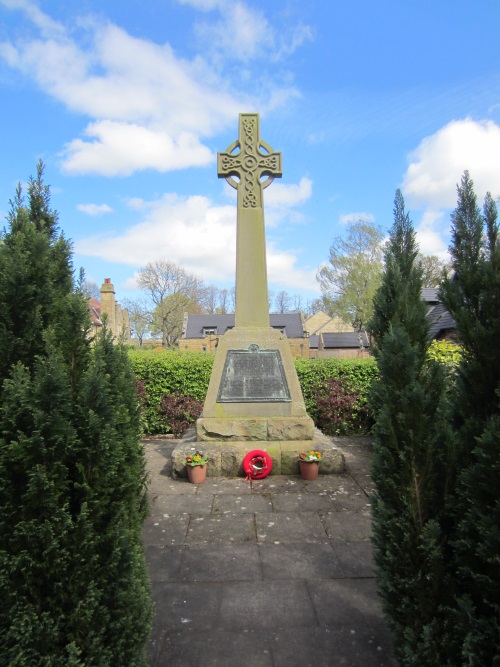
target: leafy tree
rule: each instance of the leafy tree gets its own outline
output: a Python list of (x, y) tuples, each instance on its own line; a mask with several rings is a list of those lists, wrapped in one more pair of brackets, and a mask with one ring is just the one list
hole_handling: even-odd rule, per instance
[(371, 403), (374, 419), (374, 456), (372, 474), (376, 489), (373, 505), (374, 528), (373, 533), (378, 586), (395, 639), (396, 653), (401, 665), (441, 665), (439, 627), (436, 617), (445, 594), (443, 587), (445, 567), (442, 521), (445, 514), (448, 456), (444, 375), (437, 363), (426, 359), (429, 345), (425, 303), (421, 300), (422, 276), (413, 226), (405, 210), (403, 197), (398, 189), (395, 197), (394, 222), (385, 254), (385, 272), (374, 301), (374, 314), (369, 326), (374, 340), (374, 351), (379, 370), (379, 378), (372, 386)]
[(450, 250), (454, 275), (442, 284), (440, 298), (455, 320), (462, 349), (462, 362), (458, 368), (457, 392), (454, 404), (454, 425), (456, 433), (456, 461), (457, 475), (455, 489), (454, 524), (450, 551), (454, 576), (454, 598), (448, 643), (452, 664), (483, 665), (498, 664), (500, 601), (499, 555), (500, 551), (500, 498), (498, 493), (500, 436), (500, 359), (497, 351), (500, 332), (500, 247), (496, 205), (490, 194), (486, 195), (482, 216), (478, 205), (473, 183), (466, 170), (458, 187), (458, 203), (452, 215), (452, 243)]
[(330, 248), (329, 265), (322, 266), (317, 275), (323, 295), (323, 308), (331, 316), (337, 315), (346, 322), (350, 322), (358, 333), (361, 348), (363, 344), (362, 332), (366, 329), (368, 321), (373, 313), (373, 298), (380, 283), (383, 267), (383, 250), (382, 243), (384, 236), (381, 228), (364, 219), (349, 223), (347, 230), (347, 238), (337, 237), (333, 242)]
[(136, 336), (139, 341), (139, 345), (142, 346), (143, 340), (148, 334), (150, 330), (153, 318), (153, 315), (148, 306), (143, 299), (125, 299), (123, 303), (124, 307), (128, 310), (130, 324), (133, 335)]
[(199, 303), (190, 299), (185, 294), (175, 293), (167, 296), (159, 306), (154, 310), (151, 326), (151, 331), (154, 336), (158, 334), (162, 335), (162, 343), (164, 347), (173, 348), (181, 337), (183, 328), (184, 314), (187, 312), (196, 314), (204, 311)]
[(196, 312), (195, 307), (200, 312), (205, 289), (202, 281), (194, 275), (189, 273), (177, 263), (172, 261), (162, 259), (149, 263), (139, 270), (138, 281), (139, 287), (145, 291), (151, 301), (152, 307), (154, 324), (162, 335), (162, 346), (171, 348), (177, 341), (182, 330), (183, 315), (185, 311)]
[(125, 349), (113, 345), (112, 335), (104, 330), (91, 350), (88, 337), (89, 313), (81, 282), (74, 291), (70, 261), (71, 249), (58, 230), (55, 213), (50, 210), (49, 189), (43, 183), (43, 165), (39, 163), (36, 178), (29, 181), (27, 207), (19, 187), (0, 246), (0, 292), (6, 319), (2, 324), (2, 347), (0, 425), (0, 664), (24, 666), (38, 665), (49, 666), (145, 665), (144, 647), (149, 631), (151, 612), (145, 563), (139, 534), (146, 507), (144, 461), (139, 444), (139, 415), (134, 383)]
[(427, 256), (419, 253), (417, 260), (422, 270), (422, 277), (423, 287), (432, 288), (437, 288), (442, 282), (446, 273), (449, 271), (450, 267), (445, 261), (434, 255)]

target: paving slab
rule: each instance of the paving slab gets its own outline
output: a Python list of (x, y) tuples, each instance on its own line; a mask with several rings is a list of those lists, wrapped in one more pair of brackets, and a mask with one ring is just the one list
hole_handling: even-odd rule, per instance
[(273, 512), (273, 504), (270, 495), (266, 494), (258, 495), (254, 494), (250, 495), (246, 494), (240, 495), (214, 495), (213, 514), (220, 513), (224, 514), (231, 513), (242, 513), (269, 512)]
[(196, 493), (191, 495), (160, 495), (155, 499), (151, 509), (151, 514), (154, 516), (158, 515), (165, 516), (187, 516), (210, 515), (212, 512), (213, 496), (201, 496)]
[(373, 556), (373, 548), (371, 542), (367, 541), (350, 542), (332, 541), (332, 546), (341, 564), (345, 577), (366, 577), (375, 578), (375, 566)]
[(178, 482), (170, 477), (167, 477), (162, 475), (158, 475), (155, 477), (152, 476), (152, 481), (149, 490), (150, 497), (153, 499), (159, 495), (195, 495), (197, 491), (196, 485), (190, 484), (186, 479)]
[(317, 513), (313, 512), (285, 512), (281, 513), (261, 513), (255, 515), (255, 521), (257, 529), (257, 539), (259, 543), (268, 542), (274, 543), (295, 542), (303, 542), (307, 543), (320, 541), (327, 542), (327, 537), (326, 532)]
[[(198, 495), (222, 495), (226, 494), (233, 495), (250, 495), (252, 492), (252, 484), (248, 481), (238, 478), (227, 479), (223, 478), (207, 478), (204, 484), (198, 486)], [(186, 484), (190, 486), (194, 485)]]
[(178, 546), (174, 547), (164, 546), (149, 545), (145, 547), (145, 552), (148, 565), (149, 578), (152, 583), (170, 581), (176, 581), (180, 578), (181, 567), (184, 551), (184, 546)]
[(322, 521), (328, 536), (333, 541), (355, 542), (362, 541), (370, 541), (372, 532), (372, 523), (371, 514), (367, 513), (357, 513), (356, 520), (353, 520), (352, 513), (346, 512), (336, 511), (322, 514)]
[(206, 543), (215, 544), (227, 544), (243, 542), (256, 542), (256, 534), (254, 518), (254, 514), (224, 514), (215, 516), (199, 517), (193, 518), (190, 524), (186, 538), (186, 544), (202, 544)]
[(344, 473), (321, 475), (316, 481), (306, 482), (297, 474), (277, 475), (249, 482), (241, 478), (209, 477), (203, 485), (189, 484), (186, 479), (172, 477), (171, 455), (176, 441), (149, 441), (144, 444), (151, 477), (150, 495), (151, 513), (144, 524), (143, 538), (156, 611), (148, 654), (150, 667), (233, 667), (337, 667), (395, 667), (390, 638), (377, 593), (371, 534), (371, 444), (368, 438), (334, 438), (335, 445), (342, 450), (347, 465)]
[(185, 543), (186, 536), (190, 520), (190, 516), (180, 517), (149, 516), (145, 521), (143, 526), (142, 535), (144, 546), (153, 545), (161, 547), (166, 546), (181, 545)]
[(361, 491), (361, 487), (357, 483), (350, 475), (345, 473), (340, 475), (319, 475), (316, 480), (308, 481), (304, 481), (304, 491), (312, 493), (324, 493), (333, 494), (337, 492), (355, 493)]
[(293, 476), (279, 476), (267, 477), (261, 480), (255, 480), (251, 482), (252, 493), (292, 493), (292, 494), (305, 492), (307, 488), (307, 482), (303, 480), (297, 475)]
[(340, 493), (338, 492), (330, 496), (334, 507), (337, 511), (362, 512), (370, 511), (371, 505), (370, 500), (363, 491), (359, 490), (355, 492), (345, 493)]
[(179, 581), (243, 581), (248, 580), (255, 581), (263, 579), (260, 554), (257, 544), (242, 544), (202, 545), (185, 548), (179, 575)]
[(248, 582), (238, 582), (226, 584), (221, 587), (220, 623), (226, 629), (243, 631), (248, 630), (268, 630), (276, 628), (309, 627), (315, 627), (317, 623), (316, 615), (306, 583), (299, 580), (289, 581), (284, 586), (282, 581)]
[(189, 628), (193, 628), (198, 632), (207, 631), (219, 627), (219, 613), (221, 585), (213, 583), (198, 583), (196, 586), (188, 583), (160, 582), (153, 588), (153, 600), (155, 604), (156, 613), (154, 623), (154, 632), (159, 632)]
[(271, 634), (271, 647), (274, 667), (396, 667), (396, 663), (392, 656), (391, 646), (386, 634), (374, 636), (370, 633), (362, 630), (357, 632), (348, 628), (330, 627), (284, 629)]
[(150, 663), (156, 667), (203, 667), (207, 666), (220, 667), (231, 667), (235, 664), (239, 667), (273, 667), (274, 663), (272, 657), (271, 640), (260, 631), (233, 632), (212, 630), (208, 633), (198, 633), (189, 631), (183, 632), (166, 632), (156, 652), (150, 651)]
[(276, 512), (299, 512), (324, 511), (333, 510), (333, 504), (330, 498), (327, 494), (314, 494), (305, 492), (306, 493), (290, 494), (272, 494), (272, 504)]
[(343, 577), (344, 573), (337, 555), (329, 543), (294, 543), (292, 544), (259, 544), (259, 549), (262, 561), (264, 580), (317, 579), (327, 579)]

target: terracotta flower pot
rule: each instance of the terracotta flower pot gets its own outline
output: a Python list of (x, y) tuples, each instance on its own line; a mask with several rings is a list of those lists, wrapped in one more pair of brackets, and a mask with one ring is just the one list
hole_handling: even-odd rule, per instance
[(206, 477), (206, 465), (202, 466), (198, 465), (195, 466), (187, 465), (187, 471), (190, 484), (191, 483), (197, 484), (201, 484), (205, 481)]
[(299, 461), (300, 471), (302, 479), (310, 481), (317, 479), (319, 472), (319, 462), (313, 462)]

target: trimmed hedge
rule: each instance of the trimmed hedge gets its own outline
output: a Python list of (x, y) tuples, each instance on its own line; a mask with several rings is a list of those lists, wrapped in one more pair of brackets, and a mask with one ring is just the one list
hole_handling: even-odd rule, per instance
[[(161, 407), (162, 398), (167, 394), (180, 394), (203, 402), (207, 391), (215, 355), (205, 353), (185, 352), (157, 350), (149, 351), (130, 349), (129, 354), (139, 385), (139, 392), (142, 408), (142, 424), (145, 435), (172, 433), (172, 429)], [(333, 424), (329, 430), (333, 433), (357, 433), (366, 432), (367, 422), (358, 418), (358, 413), (365, 411), (370, 384), (377, 373), (377, 368), (373, 359), (310, 359), (296, 358), (295, 363), (307, 410), (316, 423), (321, 422), (324, 429), (324, 422), (318, 406), (317, 394), (329, 379), (337, 379), (346, 390), (357, 394), (351, 422), (342, 422), (343, 426)]]
[(165, 434), (173, 432), (161, 408), (161, 403), (164, 396), (170, 394), (180, 394), (200, 401), (204, 401), (208, 387), (214, 359), (214, 355), (203, 353), (160, 350), (144, 350), (129, 349), (129, 356), (138, 382), (139, 396), (142, 409), (142, 427), (145, 434)]
[(325, 430), (324, 416), (320, 412), (317, 399), (317, 395), (330, 379), (338, 380), (342, 386), (357, 394), (351, 420), (342, 427), (335, 425), (325, 429), (331, 433), (346, 434), (360, 434), (370, 429), (366, 420), (358, 420), (358, 413), (365, 410), (372, 381), (378, 374), (377, 364), (373, 358), (356, 359), (329, 358), (321, 359), (306, 359), (298, 357), (295, 361), (295, 365), (302, 390), (307, 411), (317, 425), (321, 423), (321, 427)]

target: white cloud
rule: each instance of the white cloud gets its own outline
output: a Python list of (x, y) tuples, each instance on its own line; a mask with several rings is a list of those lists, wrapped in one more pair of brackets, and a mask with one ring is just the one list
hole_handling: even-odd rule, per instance
[(46, 14), (40, 10), (36, 3), (32, 2), (29, 0), (0, 0), (0, 4), (2, 4), (10, 10), (22, 10), (29, 18), (42, 32), (46, 34), (58, 32), (63, 32), (63, 27), (57, 22), (52, 19)]
[(500, 127), (492, 121), (476, 121), (468, 119), (451, 122), (432, 135), (424, 138), (416, 149), (410, 156), (411, 161), (403, 180), (402, 189), (410, 205), (419, 208), (454, 208), (457, 200), (456, 186), (460, 181), (464, 170), (468, 170), (474, 182), (476, 193), (481, 201), (486, 191), (490, 191), (494, 197), (500, 193)]
[(177, 0), (179, 4), (192, 6), (193, 8), (198, 9), (202, 11), (210, 11), (217, 8), (223, 8), (226, 4), (225, 0)]
[[(121, 236), (94, 236), (78, 241), (75, 245), (76, 252), (83, 255), (97, 257), (103, 260), (138, 267), (162, 257), (167, 257), (181, 264), (185, 269), (198, 275), (208, 282), (234, 280), (236, 259), (236, 207), (232, 205), (214, 206), (207, 197), (195, 196), (183, 198), (171, 193), (152, 203), (137, 199), (129, 201), (130, 207), (143, 213), (144, 221), (129, 228)], [(292, 250), (277, 250), (271, 242), (267, 248), (269, 280), (284, 286), (316, 290), (315, 271), (306, 271), (296, 268), (297, 253)]]
[(99, 173), (106, 176), (127, 176), (136, 171), (152, 168), (162, 172), (196, 166), (205, 166), (215, 159), (209, 149), (201, 144), (193, 133), (183, 132), (174, 141), (166, 132), (150, 130), (141, 126), (111, 121), (102, 121), (88, 125), (86, 135), (90, 137), (96, 137), (97, 141), (87, 142), (77, 138), (69, 143), (63, 154), (63, 170), (69, 173)]
[(320, 291), (316, 277), (317, 269), (307, 270), (300, 269), (296, 267), (297, 259), (297, 253), (292, 250), (278, 251), (271, 242), (267, 247), (267, 257), (268, 281), (274, 285), (279, 286), (287, 290), (294, 289), (310, 291), (319, 293)]
[(82, 212), (88, 215), (96, 217), (107, 213), (111, 213), (113, 210), (109, 205), (105, 204), (97, 204), (92, 203), (88, 204), (77, 204), (77, 209)]
[(449, 260), (447, 245), (442, 237), (445, 232), (444, 227), (447, 225), (443, 211), (433, 211), (429, 210), (424, 213), (420, 222), (416, 228), (416, 239), (421, 253), (425, 255), (435, 255), (444, 260)]
[(273, 32), (267, 20), (262, 12), (254, 8), (250, 9), (243, 2), (231, 2), (229, 3), (218, 3), (221, 9), (221, 21), (214, 23), (203, 22), (198, 24), (197, 31), (199, 35), (206, 43), (210, 44), (218, 50), (231, 54), (235, 60), (248, 61), (269, 51), (273, 45)]
[[(0, 56), (10, 67), (35, 80), (41, 89), (73, 111), (84, 114), (92, 120), (85, 130), (85, 134), (96, 139), (76, 138), (68, 143), (63, 164), (65, 170), (77, 173), (130, 174), (139, 169), (153, 168), (163, 171), (208, 163), (211, 159), (209, 150), (202, 142), (233, 122), (242, 108), (259, 108), (262, 114), (298, 94), (291, 85), (276, 85), (268, 78), (265, 93), (257, 94), (258, 78), (253, 88), (239, 78), (233, 81), (234, 56), (228, 62), (228, 71), (224, 63), (210, 64), (199, 55), (188, 61), (178, 56), (169, 44), (161, 45), (132, 36), (118, 26), (87, 19), (67, 31), (30, 2), (10, 0), (9, 7), (24, 10), (40, 33), (37, 37), (13, 39), (0, 44)], [(236, 21), (239, 11), (242, 19), (238, 34), (230, 36), (249, 57), (259, 45), (255, 22), (243, 3), (228, 4), (230, 20)], [(216, 3), (197, 2), (198, 6), (213, 7)], [(267, 20), (257, 12), (261, 22)]]
[(209, 49), (213, 52), (226, 54), (230, 59), (245, 62), (255, 59), (269, 59), (277, 61), (295, 52), (304, 42), (312, 40), (314, 36), (312, 27), (302, 24), (288, 26), (283, 20), (277, 31), (270, 23), (263, 12), (254, 6), (250, 6), (240, 0), (178, 0), (180, 4), (188, 5), (205, 13), (215, 10), (220, 11), (220, 20), (212, 21), (205, 19), (196, 25), (196, 31), (199, 37)]
[(345, 214), (340, 216), (339, 221), (340, 225), (345, 225), (358, 222), (364, 222), (371, 223), (375, 222), (375, 218), (372, 214), (364, 212), (355, 212), (353, 213)]
[(312, 196), (312, 181), (304, 176), (298, 184), (285, 184), (281, 183), (276, 180), (265, 190), (265, 206), (273, 208), (290, 207), (303, 204)]

